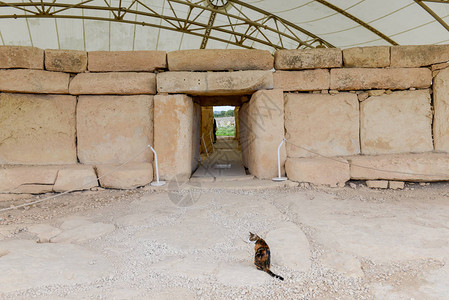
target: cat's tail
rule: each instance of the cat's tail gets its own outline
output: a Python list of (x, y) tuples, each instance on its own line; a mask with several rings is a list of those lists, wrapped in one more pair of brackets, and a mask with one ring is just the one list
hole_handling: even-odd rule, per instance
[(269, 270), (266, 270), (266, 272), (270, 275), (275, 278), (283, 281), (284, 279), (282, 276), (274, 274), (274, 273)]

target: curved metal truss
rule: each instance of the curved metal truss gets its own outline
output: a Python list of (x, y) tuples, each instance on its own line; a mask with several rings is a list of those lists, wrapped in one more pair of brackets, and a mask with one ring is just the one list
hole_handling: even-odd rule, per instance
[[(147, 0), (58, 0), (47, 1), (43, 0), (30, 0), (26, 2), (17, 2), (0, 1), (0, 8), (8, 7), (14, 9), (14, 13), (2, 14), (0, 9), (0, 19), (11, 18), (62, 18), (107, 21), (155, 27), (167, 30), (171, 30), (202, 37), (201, 48), (206, 48), (208, 40), (211, 39), (245, 48), (257, 48), (258, 44), (268, 46), (274, 49), (295, 48), (334, 47), (330, 43), (308, 31), (282, 18), (253, 6), (237, 0), (167, 0), (159, 1), (166, 9), (161, 10), (160, 6), (154, 5), (155, 1)], [(247, 15), (258, 16), (252, 19)], [(220, 17), (221, 23), (215, 22)], [(106, 16), (105, 11), (111, 13)], [(85, 13), (87, 11), (98, 13)]]
[[(17, 2), (20, 0), (0, 0), (0, 19), (43, 18), (96, 20), (132, 24), (170, 30), (201, 37), (202, 41), (200, 48), (206, 48), (210, 39), (244, 48), (258, 48), (262, 45), (274, 49), (294, 49), (322, 47), (334, 47), (331, 43), (303, 28), (291, 22), (273, 14), (239, 0), (32, 0)], [(324, 0), (313, 0), (337, 12), (375, 34), (391, 45), (399, 45), (394, 40), (346, 11)], [(449, 26), (423, 2), (430, 2), (449, 3), (449, 0), (413, 0), (424, 9), (449, 31)], [(8, 13), (2, 12), (1, 8), (7, 8)]]

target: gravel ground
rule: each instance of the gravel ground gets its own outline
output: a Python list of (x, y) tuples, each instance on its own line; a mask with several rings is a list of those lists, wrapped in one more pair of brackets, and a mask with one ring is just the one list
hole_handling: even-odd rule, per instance
[[(407, 185), (406, 191), (372, 190), (357, 182), (346, 188), (329, 188), (304, 185), (294, 188), (259, 189), (255, 190), (219, 188), (207, 189), (186, 185), (179, 191), (150, 190), (116, 191), (111, 190), (79, 192), (63, 196), (22, 209), (0, 213), (0, 297), (4, 299), (63, 299), (349, 299), (445, 299), (449, 293), (449, 269), (446, 262), (449, 258), (449, 185), (443, 183), (427, 185)], [(272, 270), (286, 278), (281, 282), (256, 269), (252, 263), (254, 254), (253, 245), (246, 240), (249, 231), (255, 232), (266, 239), (271, 248)], [(0, 208), (35, 200), (34, 196), (27, 199), (0, 202)], [(180, 196), (189, 198), (190, 206), (176, 206)]]

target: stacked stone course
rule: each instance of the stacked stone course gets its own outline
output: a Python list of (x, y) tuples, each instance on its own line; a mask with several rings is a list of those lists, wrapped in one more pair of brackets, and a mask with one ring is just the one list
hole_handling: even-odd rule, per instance
[[(232, 96), (241, 106), (238, 112), (240, 140), (244, 164), (255, 177), (268, 179), (277, 176), (277, 147), (284, 136), (290, 141), (282, 151), (282, 163), (289, 179), (329, 185), (343, 185), (348, 179), (415, 181), (449, 180), (443, 167), (447, 166), (449, 147), (449, 45), (360, 47), (345, 49), (278, 50), (274, 54), (261, 50), (191, 50), (166, 53), (162, 51), (108, 52), (100, 51), (44, 50), (32, 47), (0, 46), (0, 193), (35, 193), (70, 190), (82, 186), (85, 190), (99, 185), (114, 188), (132, 188), (149, 183), (153, 178), (153, 154), (147, 150), (117, 176), (106, 177), (98, 183), (94, 177), (109, 171), (154, 143), (156, 150), (162, 153), (160, 159), (162, 179), (170, 179), (179, 174), (184, 180), (196, 168), (201, 134), (201, 107), (194, 99)], [(385, 169), (389, 172), (374, 172), (370, 168)], [(408, 176), (394, 174), (394, 169)]]

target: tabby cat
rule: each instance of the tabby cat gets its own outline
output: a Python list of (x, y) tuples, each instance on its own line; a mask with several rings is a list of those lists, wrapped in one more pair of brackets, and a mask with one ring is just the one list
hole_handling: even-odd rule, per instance
[(257, 269), (262, 270), (266, 272), (273, 277), (282, 280), (284, 280), (284, 278), (271, 272), (270, 269), (270, 251), (269, 247), (266, 242), (257, 235), (250, 232), (250, 235), (249, 240), (255, 242), (255, 255), (254, 264), (256, 265)]

